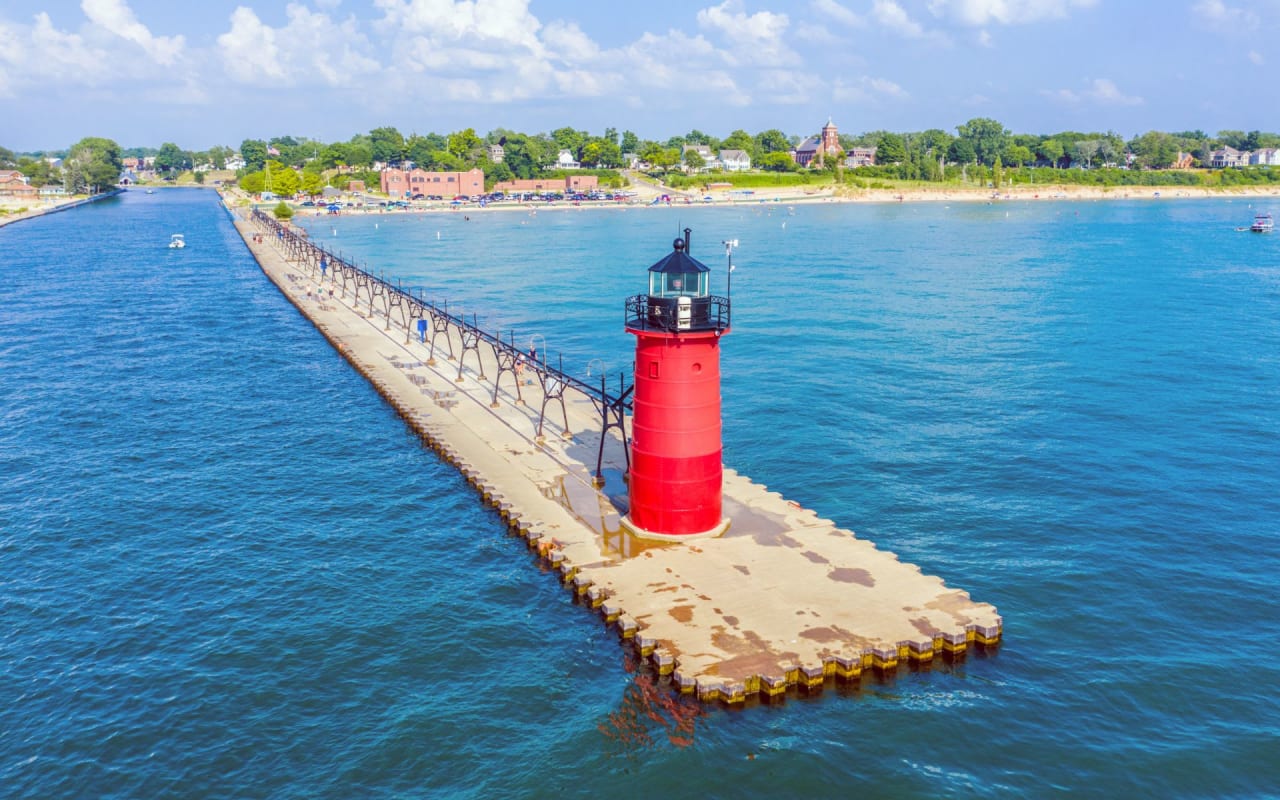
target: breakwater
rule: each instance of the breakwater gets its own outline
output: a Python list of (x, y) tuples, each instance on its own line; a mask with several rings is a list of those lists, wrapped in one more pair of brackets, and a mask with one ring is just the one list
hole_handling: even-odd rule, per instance
[(443, 459), (456, 466), (516, 533), (526, 539), (584, 605), (594, 610), (680, 691), (707, 701), (734, 703), (781, 696), (791, 689), (819, 692), (828, 681), (857, 681), (866, 669), (887, 675), (906, 665), (963, 657), (969, 648), (998, 646), (1003, 624), (994, 608), (943, 582), (728, 468), (724, 475), (724, 508), (731, 525), (723, 536), (694, 543), (659, 543), (633, 538), (618, 521), (626, 509), (626, 392), (608, 393), (538, 363), (523, 362), (513, 340), (480, 331), (477, 326), (334, 255), (294, 229), (256, 211), (236, 224), (266, 274)]

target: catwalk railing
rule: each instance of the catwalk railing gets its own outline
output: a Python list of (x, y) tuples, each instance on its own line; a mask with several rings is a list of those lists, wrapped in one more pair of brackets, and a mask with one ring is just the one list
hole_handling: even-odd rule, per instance
[[(542, 395), (535, 433), (538, 438), (544, 437), (548, 406), (558, 403), (563, 423), (561, 436), (571, 436), (564, 393), (574, 391), (592, 401), (601, 423), (595, 480), (602, 481), (603, 449), (609, 429), (617, 429), (621, 437), (627, 469), (630, 465), (625, 419), (634, 385), (627, 385), (625, 374), (618, 373), (618, 394), (609, 393), (603, 369), (598, 386), (564, 372), (562, 354), (556, 367), (548, 363), (545, 350), (535, 354), (522, 352), (515, 344), (515, 331), (508, 331), (504, 341), (501, 330), (491, 333), (482, 329), (475, 314), (470, 320), (450, 312), (447, 304), (424, 299), (422, 292), (392, 284), (311, 241), (304, 232), (284, 224), (255, 208), (248, 219), (263, 232), (259, 235), (276, 246), (289, 261), (306, 270), (314, 278), (318, 272), (321, 284), (328, 277), (331, 290), (336, 288), (344, 301), (350, 294), (352, 307), (359, 312), (362, 303), (367, 304), (369, 316), (382, 315), (389, 331), (394, 324), (404, 330), (407, 345), (415, 333), (429, 347), (427, 365), (435, 366), (436, 340), (442, 333), (448, 350), (447, 360), (458, 360), (457, 380), (461, 382), (468, 353), (474, 353), (477, 378), (487, 381), (480, 347), (490, 347), (497, 370), (493, 378), (492, 407), (499, 406), (499, 390), (503, 375), (511, 375), (517, 402), (523, 405), (522, 376), (537, 379)], [(461, 353), (454, 353), (454, 341), (458, 342)]]

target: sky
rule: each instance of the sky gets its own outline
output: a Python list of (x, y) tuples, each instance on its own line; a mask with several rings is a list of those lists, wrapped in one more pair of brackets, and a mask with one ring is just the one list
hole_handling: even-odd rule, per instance
[(65, 148), (84, 136), (106, 136), (129, 148), (173, 142), (190, 151), (283, 134), (335, 142), (389, 124), (406, 134), (504, 128), (531, 134), (567, 126), (601, 135), (609, 127), (659, 141), (697, 129), (722, 138), (737, 129), (811, 135), (830, 119), (842, 132), (948, 130), (976, 117), (994, 118), (1016, 133), (1114, 131), (1128, 138), (1149, 130), (1280, 130), (1280, 0), (645, 0), (641, 2), (546, 0), (232, 0), (0, 0), (0, 145), (16, 151)]

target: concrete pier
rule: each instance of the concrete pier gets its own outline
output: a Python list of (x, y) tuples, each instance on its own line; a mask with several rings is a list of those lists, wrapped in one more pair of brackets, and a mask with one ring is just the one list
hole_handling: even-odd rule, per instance
[(431, 326), (421, 344), (417, 322), (369, 287), (337, 281), (291, 251), (261, 223), (237, 218), (235, 224), (268, 278), (379, 391), (439, 455), (457, 467), (488, 504), (554, 568), (562, 583), (679, 690), (709, 702), (741, 703), (750, 698), (768, 700), (793, 690), (818, 691), (830, 680), (856, 680), (866, 671), (891, 672), (911, 662), (961, 658), (970, 647), (995, 647), (1003, 628), (996, 609), (954, 588), (730, 469), (725, 470), (723, 498), (729, 529), (720, 537), (675, 543), (637, 539), (619, 524), (627, 503), (623, 441), (614, 429), (604, 434), (602, 481), (594, 475), (602, 436), (600, 411), (590, 398), (570, 389), (543, 419), (543, 396), (559, 387), (513, 374), (500, 353), (464, 346), (465, 331), (450, 326), (436, 337), (433, 360)]

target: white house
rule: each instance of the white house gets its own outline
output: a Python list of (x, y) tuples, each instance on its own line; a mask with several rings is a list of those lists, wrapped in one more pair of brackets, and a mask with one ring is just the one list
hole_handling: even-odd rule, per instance
[(238, 170), (243, 168), (247, 165), (245, 161), (238, 153), (225, 160), (225, 168), (228, 170)]
[(1231, 167), (1240, 167), (1249, 163), (1249, 153), (1239, 151), (1233, 148), (1226, 146), (1219, 150), (1216, 150), (1211, 153), (1210, 160), (1212, 167), (1220, 169)]
[(1280, 166), (1280, 149), (1274, 148), (1263, 148), (1249, 154), (1248, 164), (1252, 165)]
[(727, 149), (719, 151), (718, 159), (725, 171), (744, 171), (751, 169), (751, 158), (745, 151), (737, 149)]
[(692, 152), (696, 153), (703, 161), (703, 169), (708, 169), (719, 165), (709, 146), (698, 144), (684, 144), (681, 149), (681, 162), (684, 163), (688, 153)]
[(580, 169), (580, 163), (575, 159), (570, 151), (566, 149), (561, 149), (554, 167), (561, 169)]

